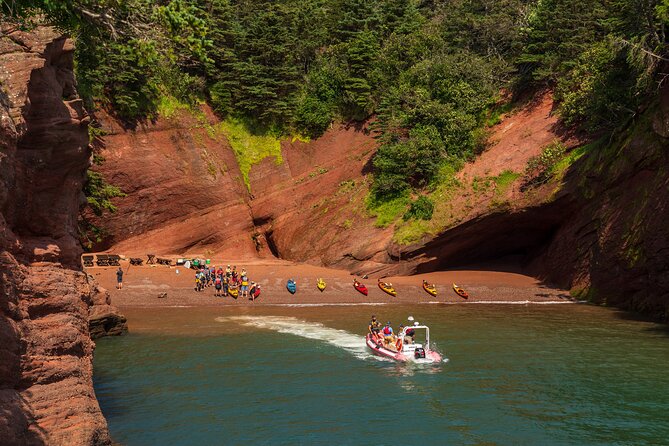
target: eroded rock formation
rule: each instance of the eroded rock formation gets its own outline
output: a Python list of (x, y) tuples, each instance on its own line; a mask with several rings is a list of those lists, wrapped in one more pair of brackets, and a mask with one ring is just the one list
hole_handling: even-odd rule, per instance
[(40, 27), (29, 33), (11, 29), (11, 25), (3, 24), (0, 35), (0, 219), (0, 444), (25, 445), (41, 444), (64, 445), (111, 444), (108, 431), (94, 394), (92, 382), (92, 361), (94, 346), (89, 329), (89, 317), (96, 335), (120, 333), (125, 330), (125, 320), (109, 303), (109, 295), (79, 268), (80, 249), (76, 222), (82, 198), (82, 186), (89, 161), (87, 124), (89, 119), (76, 92), (72, 67), (73, 43), (50, 28)]

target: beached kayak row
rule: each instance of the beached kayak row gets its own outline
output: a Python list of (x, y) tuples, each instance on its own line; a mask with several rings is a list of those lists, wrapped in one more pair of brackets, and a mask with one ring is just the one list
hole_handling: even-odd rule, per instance
[[(209, 264), (201, 262), (210, 272), (210, 285), (197, 292), (195, 275), (203, 268), (194, 269), (192, 264), (169, 265), (153, 264), (134, 265), (121, 256), (119, 266), (96, 266), (84, 268), (105, 288), (112, 291), (113, 304), (123, 306), (160, 306), (241, 305), (285, 304), (290, 305), (370, 304), (419, 303), (449, 303), (454, 304), (491, 302), (528, 303), (567, 303), (573, 301), (566, 291), (550, 287), (533, 278), (517, 273), (468, 270), (434, 272), (409, 276), (375, 277), (357, 277), (344, 270), (270, 259), (266, 260), (242, 261), (211, 259)], [(228, 286), (227, 295), (222, 291), (217, 296), (216, 279), (211, 279), (211, 269), (225, 268), (227, 264), (237, 265), (237, 270), (246, 274), (237, 274), (234, 286)], [(116, 290), (118, 269), (122, 270), (123, 289)], [(242, 293), (243, 282), (249, 288)]]

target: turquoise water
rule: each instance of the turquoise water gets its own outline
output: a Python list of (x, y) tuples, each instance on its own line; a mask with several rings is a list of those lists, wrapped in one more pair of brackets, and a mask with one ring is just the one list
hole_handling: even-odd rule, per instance
[[(504, 305), (412, 306), (225, 309), (199, 308), (126, 309), (132, 333), (125, 337), (99, 340), (95, 357), (95, 389), (115, 441), (128, 445), (286, 444), (387, 444), (556, 445), (667, 444), (669, 436), (669, 330), (664, 326), (630, 320), (613, 310), (574, 305), (526, 306)], [(368, 354), (361, 339), (371, 312), (398, 325), (409, 313), (432, 328), (432, 342), (450, 361), (438, 365), (398, 364), (380, 360)]]

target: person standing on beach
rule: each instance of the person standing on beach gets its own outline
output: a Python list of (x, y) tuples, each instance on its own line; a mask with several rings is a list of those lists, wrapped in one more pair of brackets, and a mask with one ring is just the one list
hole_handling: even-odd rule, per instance
[(241, 281), (241, 286), (240, 288), (242, 296), (240, 297), (248, 297), (248, 278), (246, 274), (246, 270), (242, 268)]
[(216, 276), (215, 281), (215, 295), (216, 297), (220, 297), (221, 296), (222, 284), (222, 280), (221, 276)]
[(117, 281), (117, 289), (122, 289), (123, 281), (123, 273), (124, 275), (122, 268), (119, 266), (118, 270), (116, 271)]

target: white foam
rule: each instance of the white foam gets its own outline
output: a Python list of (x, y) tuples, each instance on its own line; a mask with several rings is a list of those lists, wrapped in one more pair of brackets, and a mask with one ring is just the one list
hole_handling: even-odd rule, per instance
[(215, 321), (225, 323), (234, 322), (246, 326), (272, 330), (280, 333), (284, 333), (321, 341), (342, 349), (361, 359), (375, 359), (384, 360), (384, 359), (371, 354), (368, 350), (363, 337), (346, 331), (327, 327), (320, 323), (303, 321), (294, 317), (276, 316), (233, 316), (229, 317), (217, 317)]

